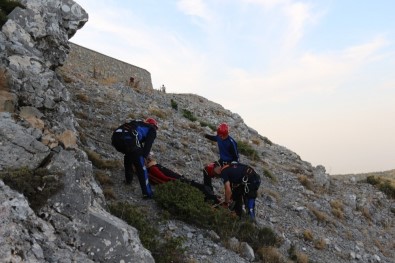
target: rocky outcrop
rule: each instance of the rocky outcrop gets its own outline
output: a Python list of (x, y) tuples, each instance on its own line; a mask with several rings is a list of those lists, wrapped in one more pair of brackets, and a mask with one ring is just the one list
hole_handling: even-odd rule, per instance
[(68, 39), (88, 21), (88, 14), (74, 1), (64, 1), (22, 0), (23, 8), (16, 8), (9, 14), (9, 18), (0, 33), (0, 49), (1, 67), (7, 80), (0, 91), (7, 94), (2, 103), (0, 118), (0, 170), (26, 168), (30, 169), (45, 168), (50, 173), (56, 172), (62, 175), (64, 188), (54, 196), (38, 211), (33, 212), (23, 196), (11, 190), (0, 180), (0, 211), (1, 215), (0, 262), (90, 262), (97, 261), (120, 262), (154, 262), (150, 252), (142, 246), (136, 230), (106, 211), (102, 192), (93, 178), (92, 167), (85, 153), (79, 149), (76, 142), (77, 138), (74, 116), (68, 105), (70, 94), (54, 70), (65, 62), (70, 48)]

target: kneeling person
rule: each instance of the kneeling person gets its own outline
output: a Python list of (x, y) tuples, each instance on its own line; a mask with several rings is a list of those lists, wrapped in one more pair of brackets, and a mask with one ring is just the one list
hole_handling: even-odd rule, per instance
[(219, 173), (223, 181), (225, 190), (225, 202), (229, 204), (232, 198), (235, 203), (234, 210), (239, 217), (241, 217), (244, 204), (247, 211), (251, 219), (255, 219), (255, 200), (257, 196), (257, 191), (259, 187), (261, 182), (260, 177), (253, 168), (247, 165), (239, 163), (231, 163), (233, 164), (226, 165), (221, 168), (216, 170), (217, 173)]

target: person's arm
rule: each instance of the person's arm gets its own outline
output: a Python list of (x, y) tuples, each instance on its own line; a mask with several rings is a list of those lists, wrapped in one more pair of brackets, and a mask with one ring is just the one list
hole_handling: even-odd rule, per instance
[(153, 143), (156, 138), (156, 129), (152, 127), (153, 128), (150, 128), (147, 134), (147, 136), (145, 140), (144, 146), (142, 154), (144, 158), (147, 158), (151, 150)]
[(225, 203), (229, 204), (231, 202), (231, 198), (232, 194), (230, 183), (229, 181), (228, 181), (224, 183), (225, 193)]
[(230, 153), (232, 157), (232, 161), (236, 161), (239, 162), (239, 155), (236, 141), (232, 138), (230, 136), (231, 146), (233, 147), (230, 147)]
[(206, 134), (203, 136), (207, 139), (212, 140), (210, 141), (215, 141), (216, 143), (217, 139), (217, 136), (216, 135), (212, 135)]

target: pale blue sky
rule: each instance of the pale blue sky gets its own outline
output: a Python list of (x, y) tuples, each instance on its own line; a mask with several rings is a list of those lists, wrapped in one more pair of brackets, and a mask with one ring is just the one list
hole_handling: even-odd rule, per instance
[(154, 88), (158, 89), (164, 83), (167, 93), (193, 93), (207, 98), (240, 115), (248, 125), (277, 144), (284, 146), (300, 155), (302, 159), (315, 165), (323, 164), (329, 174), (367, 172), (395, 169), (395, 15), (395, 1), (389, 0), (374, 1), (328, 0), (172, 0), (76, 0), (89, 13), (89, 21), (70, 41), (148, 70), (151, 74)]

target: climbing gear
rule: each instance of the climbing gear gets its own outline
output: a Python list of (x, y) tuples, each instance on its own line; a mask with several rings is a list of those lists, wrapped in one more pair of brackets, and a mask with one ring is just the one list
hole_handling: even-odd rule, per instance
[(138, 121), (134, 120), (131, 121), (123, 124), (114, 130), (112, 134), (111, 141), (116, 150), (124, 154), (133, 152), (142, 147), (142, 146), (138, 138), (138, 132), (136, 129), (138, 125)]
[(222, 123), (218, 126), (217, 131), (217, 135), (223, 137), (227, 137), (229, 133), (229, 128), (227, 124), (226, 123)]

